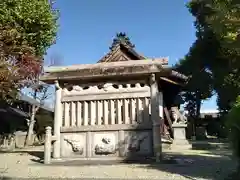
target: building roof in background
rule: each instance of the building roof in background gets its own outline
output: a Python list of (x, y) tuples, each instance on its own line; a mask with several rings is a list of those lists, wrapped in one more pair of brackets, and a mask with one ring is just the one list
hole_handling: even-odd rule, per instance
[(54, 112), (54, 108), (52, 108), (48, 106), (45, 104), (40, 104), (40, 102), (33, 98), (21, 92), (19, 94), (19, 100), (24, 101), (30, 104), (34, 105), (39, 106), (43, 109), (44, 109), (48, 111)]
[(206, 114), (219, 113), (219, 111), (215, 109), (204, 109), (199, 111), (201, 112), (199, 113)]

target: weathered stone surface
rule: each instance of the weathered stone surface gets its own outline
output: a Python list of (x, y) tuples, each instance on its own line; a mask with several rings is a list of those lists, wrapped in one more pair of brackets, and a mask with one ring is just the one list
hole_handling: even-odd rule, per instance
[(178, 123), (174, 123), (172, 126), (174, 130), (174, 140), (185, 140), (186, 138), (186, 130), (187, 124)]
[(171, 149), (191, 149), (192, 147), (192, 146), (188, 141), (186, 138), (186, 130), (187, 124), (178, 123), (174, 123), (172, 126), (174, 130), (174, 138), (172, 146), (171, 144)]
[(143, 142), (147, 137), (148, 136), (141, 136), (133, 135), (131, 138), (130, 143), (128, 149), (129, 151), (134, 152), (139, 152), (141, 149), (141, 145)]
[(172, 114), (174, 119), (174, 124), (186, 124), (187, 123), (187, 119), (185, 115), (181, 113), (180, 112), (178, 107), (171, 107)]
[(117, 142), (116, 135), (113, 133), (105, 133), (99, 134), (98, 133), (94, 135), (94, 151), (95, 155), (106, 155), (115, 154), (117, 149), (116, 146)]
[(67, 133), (69, 134), (62, 133), (61, 136), (61, 157), (65, 157), (80, 156), (85, 156), (86, 152), (86, 134), (84, 133)]
[(102, 141), (104, 143), (100, 144), (97, 144), (95, 147), (95, 154), (104, 155), (110, 154), (114, 154), (116, 151), (116, 150), (115, 146), (111, 144), (111, 140), (108, 138), (103, 138)]
[(72, 147), (73, 152), (81, 154), (83, 154), (83, 148), (80, 141), (78, 140), (71, 139), (65, 138), (64, 140), (69, 143)]
[[(18, 131), (16, 132), (15, 133), (15, 147), (19, 148), (23, 148), (24, 146), (25, 141), (27, 133), (28, 132)], [(31, 138), (30, 137), (31, 141), (30, 144), (33, 144), (34, 143), (36, 138), (36, 134), (33, 134)]]
[(151, 155), (153, 150), (152, 145), (152, 135), (151, 131), (147, 132), (148, 131), (144, 132), (129, 132), (125, 134), (125, 138), (127, 139), (126, 146), (126, 155), (136, 155), (136, 154), (140, 155), (144, 155), (149, 156)]

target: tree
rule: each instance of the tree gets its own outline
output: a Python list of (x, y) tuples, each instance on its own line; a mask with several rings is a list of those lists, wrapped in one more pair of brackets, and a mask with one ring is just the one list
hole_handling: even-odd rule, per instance
[[(186, 103), (186, 108), (192, 116), (196, 117), (197, 119), (200, 115), (200, 111), (201, 105), (202, 100), (206, 99), (212, 96), (213, 87), (212, 84), (212, 75), (204, 65), (204, 60), (203, 62), (201, 58), (197, 58), (200, 57), (201, 50), (197, 48), (201, 47), (198, 45), (199, 41), (196, 41), (190, 49), (189, 53), (185, 56), (185, 58), (180, 60), (178, 64), (174, 65), (176, 69), (189, 77), (189, 79), (184, 89), (184, 93), (182, 94), (183, 98), (187, 104)], [(200, 83), (203, 82), (205, 83)]]
[(46, 84), (37, 84), (34, 86), (30, 88), (32, 88), (31, 95), (35, 101), (39, 103), (33, 104), (31, 106), (31, 110), (29, 114), (30, 115), (30, 119), (28, 129), (27, 135), (25, 143), (25, 146), (31, 145), (32, 141), (32, 137), (35, 123), (35, 120), (37, 113), (41, 107), (45, 105), (45, 101), (49, 98), (50, 98), (52, 94), (51, 91), (51, 86)]
[(1, 86), (4, 90), (0, 92), (1, 94), (0, 98), (3, 101), (16, 98), (17, 91), (21, 89), (24, 85), (28, 85), (37, 81), (37, 76), (41, 73), (43, 60), (43, 56), (46, 52), (46, 51), (55, 41), (57, 30), (57, 25), (58, 13), (47, 0), (0, 0), (0, 8), (0, 55), (1, 79), (3, 79)]
[[(57, 28), (58, 11), (54, 9), (52, 3), (47, 0), (0, 0), (0, 8), (0, 58), (1, 62), (0, 66), (2, 83), (0, 85), (2, 89), (0, 98), (4, 101), (11, 99), (14, 100), (18, 91), (25, 86), (34, 86), (34, 92), (36, 93), (40, 90), (44, 92), (38, 82), (38, 78), (42, 71), (43, 60), (43, 56), (51, 45), (55, 43)], [(38, 107), (33, 107), (28, 133), (28, 137), (32, 135), (34, 123), (34, 118)]]
[(55, 10), (52, 5), (48, 0), (2, 0), (0, 3), (1, 7), (0, 14), (0, 23), (3, 28), (9, 27), (9, 30), (15, 30), (18, 38), (16, 43), (21, 46), (26, 45), (33, 48), (36, 55), (41, 56), (45, 54), (47, 49), (54, 43), (57, 31), (57, 27), (58, 11)]
[[(193, 55), (191, 59), (201, 59), (203, 67), (211, 73), (213, 89), (216, 91), (218, 98), (217, 102), (220, 110), (227, 112), (231, 107), (232, 102), (234, 102), (237, 96), (240, 89), (240, 85), (237, 77), (240, 75), (239, 68), (239, 54), (237, 46), (236, 45), (234, 49), (233, 43), (229, 44), (227, 37), (228, 32), (227, 32), (225, 27), (229, 27), (228, 24), (217, 26), (216, 20), (217, 18), (219, 22), (223, 18), (223, 14), (226, 10), (231, 11), (227, 5), (224, 11), (219, 9), (219, 3), (224, 2), (220, 0), (216, 1), (200, 0), (193, 0), (188, 3), (188, 8), (192, 15), (196, 18), (195, 22), (196, 32), (197, 39), (194, 45), (198, 52)], [(232, 29), (237, 29), (235, 24), (232, 24)], [(225, 19), (220, 22), (227, 22), (226, 17)], [(235, 14), (235, 19), (239, 18)], [(233, 17), (234, 13), (230, 13)], [(233, 93), (229, 93), (230, 90)], [(230, 33), (233, 31), (229, 31)]]
[(231, 133), (228, 135), (230, 135), (230, 139), (232, 144), (234, 154), (238, 157), (238, 170), (240, 170), (240, 158), (239, 160), (240, 154), (240, 140), (239, 136), (240, 130), (240, 125), (239, 121), (240, 113), (240, 96), (238, 96), (235, 103), (234, 104), (228, 114), (226, 118), (227, 119), (226, 124), (229, 129)]
[[(219, 109), (223, 114), (227, 113), (226, 124), (230, 131), (230, 138), (232, 142), (234, 151), (239, 159), (240, 155), (240, 139), (239, 141), (240, 123), (239, 119), (240, 111), (240, 101), (239, 97), (240, 87), (240, 50), (239, 37), (240, 7), (239, 1), (235, 0), (191, 0), (187, 5), (190, 12), (195, 18), (196, 35), (197, 39), (190, 49), (190, 50), (185, 59), (179, 63), (179, 67), (178, 68), (185, 72), (191, 72), (191, 79), (195, 79), (199, 83), (190, 82), (187, 86), (187, 97), (189, 97), (188, 102), (193, 104), (197, 104), (197, 99), (192, 94), (192, 89), (202, 90), (198, 92), (205, 92), (202, 97), (208, 97), (204, 95), (210, 95), (211, 90), (215, 91), (218, 97), (217, 102)], [(200, 87), (198, 83), (202, 84), (208, 84), (209, 86), (201, 85)], [(209, 82), (205, 80), (209, 78)], [(239, 172), (240, 170), (240, 162), (239, 164)]]
[(0, 60), (0, 97), (1, 95), (0, 100), (1, 103), (6, 102), (8, 103), (8, 101), (11, 97), (15, 97), (17, 93), (16, 91), (15, 91), (17, 87), (16, 84), (16, 80), (18, 80), (18, 78), (17, 73), (12, 73), (16, 71), (15, 67), (14, 66), (10, 66), (7, 62), (3, 61)]
[[(219, 41), (224, 50), (225, 61), (227, 59), (228, 63), (224, 65), (225, 70), (226, 74), (223, 78), (223, 83), (216, 88), (219, 95), (218, 102), (220, 109), (227, 111), (231, 108), (234, 103), (236, 98), (239, 94), (240, 90), (240, 70), (239, 72), (240, 64), (239, 60), (240, 58), (240, 3), (235, 0), (215, 0), (213, 4), (213, 2), (209, 2), (209, 6), (211, 6), (214, 12), (212, 16), (207, 19), (208, 24), (212, 27), (212, 29)], [(228, 68), (226, 72), (226, 67)]]
[(52, 112), (50, 112), (44, 109), (39, 109), (39, 110), (36, 114), (36, 122), (35, 131), (38, 138), (40, 144), (44, 143), (45, 132), (45, 128), (48, 126), (49, 126), (53, 127), (54, 117), (54, 113)]
[(227, 45), (228, 47), (240, 50), (240, 4), (238, 0), (216, 0), (212, 1), (208, 1), (208, 6), (211, 6), (214, 12), (214, 15), (208, 18), (207, 21), (212, 28), (215, 33), (219, 35), (219, 38), (223, 39), (224, 45)]
[[(51, 86), (49, 85), (38, 82), (35, 83), (30, 86), (30, 91), (31, 95), (35, 100), (39, 102), (39, 104), (33, 104), (31, 110), (30, 115), (30, 119), (28, 131), (25, 143), (25, 146), (31, 145), (31, 138), (33, 133), (35, 122), (36, 116), (40, 108), (44, 105), (46, 100), (52, 96), (51, 90)], [(50, 66), (56, 66), (61, 64), (62, 63), (62, 59), (57, 55), (53, 56), (52, 56), (50, 60)]]

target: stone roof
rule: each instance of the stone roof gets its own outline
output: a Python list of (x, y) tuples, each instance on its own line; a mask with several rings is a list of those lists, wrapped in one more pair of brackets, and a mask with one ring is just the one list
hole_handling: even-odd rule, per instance
[(135, 61), (134, 60), (113, 62), (104, 63), (76, 65), (72, 66), (50, 67), (45, 70), (45, 75), (40, 78), (42, 81), (50, 83), (56, 80), (76, 80), (97, 79), (107, 77), (126, 76), (137, 75), (141, 76), (153, 73), (160, 73), (164, 76), (169, 77), (174, 77), (179, 79), (186, 80), (187, 77), (177, 72), (166, 66), (168, 60), (165, 58), (160, 58), (158, 59), (147, 59)]
[(136, 48), (135, 47), (134, 43), (133, 45), (126, 33), (119, 32), (121, 33), (117, 33), (115, 38), (113, 40), (112, 44), (109, 49), (111, 50), (103, 57), (98, 61), (98, 63), (107, 62), (121, 61), (134, 60), (139, 60), (147, 58), (143, 56), (136, 52), (134, 48)]
[(47, 83), (52, 83), (56, 80), (62, 80), (66, 81), (73, 80), (99, 80), (103, 78), (112, 78), (132, 76), (142, 76), (153, 73), (162, 73), (161, 76), (165, 76), (162, 80), (169, 81), (170, 83), (174, 82), (166, 78), (171, 77), (174, 79), (180, 79), (184, 81), (188, 78), (187, 77), (175, 71), (171, 68), (166, 66), (168, 63), (168, 58), (156, 58), (152, 59), (144, 57), (135, 51), (135, 46), (130, 40), (126, 33), (122, 33), (117, 33), (110, 47), (110, 51), (95, 64), (85, 64), (66, 66), (62, 66), (48, 67), (44, 69), (45, 73), (41, 78), (41, 80)]

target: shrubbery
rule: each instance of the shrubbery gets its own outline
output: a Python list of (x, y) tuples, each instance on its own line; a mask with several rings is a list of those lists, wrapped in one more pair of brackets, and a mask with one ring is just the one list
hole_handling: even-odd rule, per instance
[(236, 156), (236, 157), (240, 158), (240, 96), (238, 96), (236, 101), (232, 108), (229, 112), (227, 116), (226, 123), (227, 128), (228, 126), (229, 132), (229, 137), (232, 145), (233, 151)]
[(37, 112), (36, 117), (35, 131), (37, 135), (39, 141), (42, 142), (44, 140), (45, 134), (45, 129), (48, 125), (49, 126), (53, 127), (54, 117), (54, 116), (53, 112), (50, 112), (43, 109), (41, 109)]

